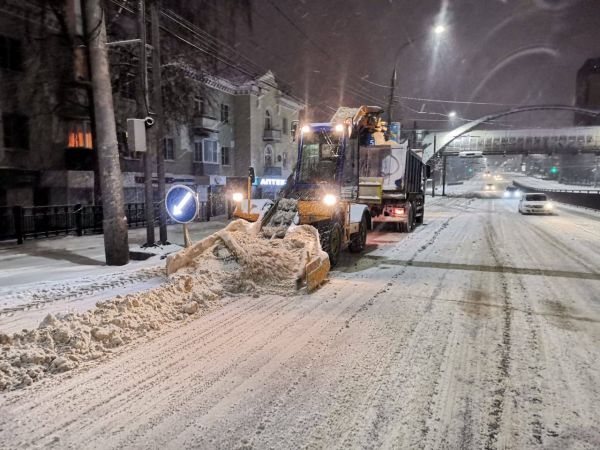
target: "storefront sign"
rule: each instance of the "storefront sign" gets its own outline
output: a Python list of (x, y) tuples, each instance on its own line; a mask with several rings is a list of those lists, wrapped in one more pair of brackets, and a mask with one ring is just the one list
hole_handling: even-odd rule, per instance
[(257, 178), (255, 184), (259, 186), (283, 186), (287, 183), (285, 179), (273, 178)]

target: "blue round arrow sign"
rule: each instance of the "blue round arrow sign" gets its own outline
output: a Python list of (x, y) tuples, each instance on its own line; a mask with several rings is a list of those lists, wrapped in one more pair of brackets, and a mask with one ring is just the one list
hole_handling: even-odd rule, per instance
[(175, 185), (169, 189), (166, 195), (165, 202), (166, 208), (169, 215), (174, 221), (181, 223), (188, 223), (194, 220), (197, 215), (199, 210), (199, 206), (196, 193), (189, 186), (179, 185)]

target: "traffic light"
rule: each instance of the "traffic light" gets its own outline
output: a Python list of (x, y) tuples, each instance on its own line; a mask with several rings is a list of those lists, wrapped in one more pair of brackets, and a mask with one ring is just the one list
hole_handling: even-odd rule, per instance
[(552, 166), (550, 169), (550, 173), (552, 174), (556, 174), (558, 173), (558, 169), (557, 166)]

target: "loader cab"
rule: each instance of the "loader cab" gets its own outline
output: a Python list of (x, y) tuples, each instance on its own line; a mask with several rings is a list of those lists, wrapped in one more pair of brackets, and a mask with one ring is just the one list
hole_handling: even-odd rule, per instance
[(339, 186), (343, 172), (343, 165), (347, 143), (347, 129), (342, 125), (333, 125), (329, 123), (318, 123), (301, 126), (298, 150), (298, 162), (295, 180), (296, 187), (300, 189), (312, 189), (316, 187), (333, 186)]

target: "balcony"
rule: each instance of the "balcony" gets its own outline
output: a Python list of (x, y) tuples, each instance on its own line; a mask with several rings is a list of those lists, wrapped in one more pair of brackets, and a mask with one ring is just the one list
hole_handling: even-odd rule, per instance
[(192, 125), (195, 131), (200, 132), (207, 131), (214, 132), (218, 132), (219, 122), (220, 121), (215, 118), (207, 116), (195, 116), (192, 121)]
[(94, 150), (88, 148), (68, 147), (64, 149), (65, 167), (67, 170), (84, 171), (90, 171), (94, 170), (95, 163), (94, 158)]
[(281, 134), (282, 134), (281, 130), (271, 129), (265, 129), (264, 132), (263, 137), (263, 141), (274, 142), (280, 142), (281, 140)]

